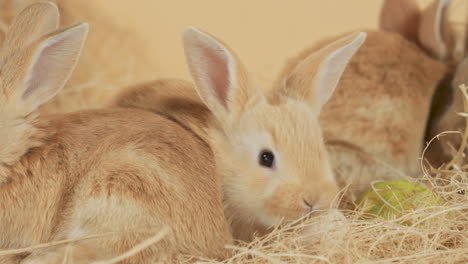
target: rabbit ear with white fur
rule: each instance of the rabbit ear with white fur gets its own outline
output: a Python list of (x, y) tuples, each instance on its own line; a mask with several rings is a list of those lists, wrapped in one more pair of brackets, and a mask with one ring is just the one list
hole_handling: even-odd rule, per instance
[(24, 108), (25, 113), (30, 113), (57, 94), (69, 78), (75, 67), (77, 62), (87, 35), (89, 27), (87, 23), (80, 23), (44, 37), (27, 48), (22, 50), (15, 56), (5, 62), (3, 74), (2, 78), (10, 80), (14, 83), (13, 90), (3, 91), (8, 94), (13, 94), (17, 104)]
[(18, 50), (26, 47), (33, 42), (57, 29), (59, 25), (59, 12), (57, 6), (51, 2), (43, 2), (41, 1), (28, 6), (16, 16), (5, 36), (1, 52), (1, 58), (14, 53)]
[(448, 8), (451, 0), (439, 0), (435, 1), (429, 6), (425, 10), (421, 10), (416, 0), (385, 0), (380, 13), (380, 28), (386, 31), (398, 33), (410, 40), (418, 43), (426, 49), (435, 57), (442, 60), (448, 59), (453, 40), (452, 39), (452, 33), (449, 27), (448, 18)]
[(453, 41), (452, 39), (451, 32), (448, 21), (448, 7), (451, 2), (450, 0), (437, 0), (422, 13), (419, 29), (419, 35), (418, 35), (420, 43), (435, 57), (442, 60), (449, 59), (451, 46)]
[(244, 67), (233, 52), (223, 43), (207, 33), (193, 27), (186, 29), (183, 36), (183, 40), (188, 67), (196, 85), (196, 89), (199, 95), (208, 107), (218, 119), (222, 120), (229, 114), (236, 114), (241, 113), (250, 100), (261, 96), (260, 90), (249, 83), (246, 71)]
[(276, 89), (275, 92), (281, 95), (300, 100), (304, 100), (313, 107), (318, 114), (322, 107), (331, 97), (344, 71), (350, 60), (364, 42), (366, 38), (366, 33), (362, 32), (358, 32), (346, 36), (332, 43), (307, 57), (297, 65), (293, 69)]

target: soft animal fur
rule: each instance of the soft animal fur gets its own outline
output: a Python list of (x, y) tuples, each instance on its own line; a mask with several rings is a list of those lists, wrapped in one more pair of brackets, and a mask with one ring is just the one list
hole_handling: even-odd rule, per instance
[[(419, 177), (422, 152), (426, 140), (442, 127), (436, 123), (446, 118), (441, 118), (450, 103), (450, 81), (456, 64), (464, 50), (460, 48), (460, 37), (455, 35), (448, 21), (448, 7), (451, 2), (446, 0), (435, 1), (424, 10), (420, 10), (416, 1), (406, 0), (386, 0), (382, 8), (380, 18), (380, 31), (368, 33), (368, 39), (349, 64), (332, 99), (324, 108), (321, 119), (332, 162), (339, 181), (344, 185), (353, 183), (354, 193), (360, 192), (370, 181), (377, 180), (401, 178), (405, 176)], [(433, 143), (424, 157), (436, 166), (447, 160), (448, 156), (439, 142)], [(317, 48), (312, 47), (290, 61), (283, 73), (283, 77), (305, 57)]]
[[(62, 113), (105, 106), (106, 102), (125, 87), (137, 81), (153, 78), (158, 69), (157, 62), (151, 61), (147, 55), (150, 50), (146, 42), (137, 34), (116, 21), (96, 6), (93, 1), (69, 0), (53, 0), (60, 10), (60, 25), (68, 25), (83, 21), (87, 21), (91, 26), (87, 39), (87, 43), (83, 50), (76, 68), (63, 90), (41, 107), (41, 113)], [(38, 0), (0, 0), (0, 44), (14, 17), (26, 6)]]
[[(467, 21), (457, 24), (453, 24), (449, 23), (449, 11), (450, 4), (456, 1), (442, 0), (436, 1), (426, 9), (423, 13), (419, 12), (415, 1), (406, 1), (402, 0), (394, 1), (387, 0), (385, 5), (391, 9), (413, 10), (405, 14), (406, 20), (402, 19), (399, 26), (392, 24), (390, 16), (382, 19), (381, 24), (384, 29), (400, 32), (410, 31), (418, 26), (419, 20), (420, 28), (419, 34), (413, 34), (417, 41), (431, 54), (441, 62), (445, 64), (447, 69), (444, 78), (442, 78), (436, 91), (433, 97), (430, 115), (427, 126), (426, 137), (426, 142), (430, 141), (440, 134), (449, 131), (429, 145), (424, 157), (435, 167), (439, 167), (453, 158), (454, 151), (460, 147), (462, 137), (461, 133), (455, 133), (461, 131), (465, 128), (465, 118), (458, 115), (459, 112), (463, 112), (464, 108), (463, 104), (464, 98), (459, 89), (460, 85), (466, 83), (466, 63), (462, 61), (466, 54), (466, 37), (468, 26)], [(424, 23), (435, 23), (436, 27), (424, 27)], [(430, 34), (439, 32), (431, 38)], [(395, 10), (394, 15), (399, 11)]]
[[(446, 75), (448, 68), (441, 60), (449, 56), (449, 45), (444, 45), (442, 34), (444, 20), (440, 19), (446, 10), (449, 1), (440, 1), (421, 12), (414, 1), (406, 0), (387, 0), (381, 10), (381, 31), (368, 31), (367, 41), (352, 59), (343, 76), (333, 97), (325, 106), (320, 119), (325, 139), (328, 143), (334, 168), (337, 172), (338, 181), (344, 186), (352, 184), (353, 196), (368, 186), (369, 182), (376, 180), (386, 180), (420, 176), (420, 159), (424, 145), (424, 139), (433, 96), (439, 84)], [(289, 61), (276, 83), (276, 89), (280, 89), (284, 78), (311, 53), (323, 44), (319, 44), (306, 50)]]
[(224, 245), (232, 242), (230, 230), (224, 215), (218, 179), (215, 171), (212, 151), (203, 141), (176, 122), (163, 116), (136, 109), (108, 109), (45, 117), (38, 117), (38, 107), (52, 98), (65, 84), (76, 64), (88, 31), (88, 24), (79, 24), (57, 31), (58, 8), (50, 2), (38, 2), (27, 7), (15, 20), (5, 39), (0, 55), (0, 225), (0, 249), (14, 249), (62, 239), (79, 239), (92, 235), (118, 232), (114, 235), (75, 243), (69, 252), (66, 247), (54, 247), (21, 255), (0, 258), (0, 263), (63, 263), (65, 257), (73, 263), (86, 263), (112, 258), (130, 249), (146, 238), (153, 236), (166, 227), (171, 230), (163, 240), (120, 263), (153, 263), (158, 260), (168, 262), (181, 255), (221, 258), (226, 256)]
[[(449, 57), (454, 42), (444, 41), (448, 37), (444, 15), (448, 1), (439, 1), (421, 13), (415, 1), (406, 1), (390, 0), (385, 2), (381, 12), (381, 31), (368, 31), (367, 40), (351, 60), (342, 77), (334, 94), (329, 102), (325, 104), (320, 116), (320, 124), (323, 129), (324, 138), (337, 182), (341, 188), (348, 186), (351, 191), (347, 192), (346, 203), (354, 201), (355, 196), (375, 180), (390, 180), (418, 176), (420, 172), (420, 159), (424, 145), (424, 138), (431, 105), (431, 101), (436, 89), (444, 79), (450, 67), (441, 60)], [(133, 87), (118, 97), (116, 104), (122, 106), (140, 108), (172, 116), (199, 133), (205, 133), (203, 128), (210, 126), (208, 110), (201, 105), (190, 83), (177, 80), (161, 80), (156, 82)], [(281, 101), (277, 95), (285, 94), (298, 100), (314, 96), (312, 90), (296, 90), (311, 81), (317, 66), (310, 63), (314, 53), (331, 40), (326, 40), (304, 51), (290, 60), (268, 94), (276, 95), (268, 97), (271, 102)], [(230, 210), (239, 214), (227, 204), (227, 216)], [(240, 229), (238, 223), (234, 222), (234, 229)], [(268, 118), (275, 120), (276, 115), (270, 114)], [(310, 163), (314, 161), (313, 156), (309, 156)], [(309, 122), (304, 118), (300, 122)]]
[[(177, 80), (163, 80), (139, 86), (128, 91), (117, 100), (120, 106), (141, 108), (169, 116), (186, 127), (210, 145), (215, 155), (217, 169), (222, 181), (223, 198), (225, 213), (232, 225), (235, 238), (249, 240), (255, 232), (263, 233), (282, 219), (291, 220), (297, 219), (312, 210), (317, 211), (328, 209), (337, 195), (338, 188), (335, 182), (326, 151), (318, 118), (322, 107), (330, 98), (347, 63), (366, 38), (364, 33), (352, 34), (338, 40), (307, 57), (303, 64), (294, 71), (294, 76), (285, 83), (292, 86), (280, 91), (264, 92), (255, 85), (237, 56), (223, 43), (212, 36), (195, 29), (190, 29), (185, 33), (184, 42), (189, 68), (195, 82), (195, 90), (189, 82)], [(259, 162), (263, 151), (270, 151), (276, 159), (271, 167), (262, 166)]]
[[(433, 110), (433, 118), (431, 118), (428, 128), (428, 136), (427, 141), (442, 133), (445, 134), (432, 144), (428, 150), (428, 154), (430, 158), (437, 157), (441, 158), (431, 160), (434, 166), (438, 167), (444, 162), (446, 162), (453, 158), (455, 153), (461, 146), (467, 125), (465, 117), (458, 114), (466, 112), (464, 104), (465, 98), (460, 89), (460, 85), (468, 86), (468, 57), (460, 59), (467, 55), (466, 39), (468, 32), (468, 16), (464, 24), (459, 25), (459, 31), (458, 38), (455, 42), (459, 48), (458, 55), (452, 59), (453, 71), (443, 82), (441, 88), (447, 90), (446, 94), (441, 95), (447, 98), (443, 100), (435, 98), (436, 106)], [(465, 155), (461, 156), (457, 156), (458, 160), (454, 160), (455, 164), (460, 164), (466, 161), (466, 149), (463, 149)]]

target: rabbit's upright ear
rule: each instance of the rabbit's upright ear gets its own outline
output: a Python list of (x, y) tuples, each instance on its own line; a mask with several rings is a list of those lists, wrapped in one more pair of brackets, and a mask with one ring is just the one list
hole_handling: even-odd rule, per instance
[(385, 0), (381, 10), (380, 19), (380, 26), (382, 30), (399, 33), (408, 39), (418, 43), (438, 59), (444, 60), (448, 58), (453, 41), (448, 21), (448, 7), (451, 2), (450, 0), (436, 0), (424, 10), (420, 10), (416, 0)]
[(26, 108), (22, 110), (27, 113), (34, 111), (37, 107), (49, 100), (59, 92), (69, 78), (76, 65), (88, 32), (88, 23), (81, 23), (59, 31), (46, 36), (22, 50), (14, 56), (7, 60), (3, 68), (2, 75), (3, 82), (8, 84), (0, 88), (4, 89), (3, 93), (16, 100), (17, 105)]
[(322, 107), (331, 97), (349, 61), (366, 39), (366, 33), (362, 32), (357, 32), (344, 37), (334, 42), (316, 52), (311, 54), (292, 68), (291, 72), (286, 72), (286, 74), (275, 87), (273, 91), (274, 95), (284, 96), (304, 101), (310, 105), (318, 114)]
[(421, 18), (418, 37), (421, 44), (423, 46), (435, 57), (442, 60), (448, 59), (448, 57), (453, 44), (452, 33), (449, 27), (448, 14), (448, 7), (450, 3), (450, 0), (438, 0), (433, 3), (422, 13)]
[(398, 33), (402, 35), (408, 39), (413, 41), (417, 41), (420, 22), (421, 11), (416, 0), (384, 0), (384, 2), (380, 12), (380, 28), (386, 31)]
[(186, 29), (183, 35), (183, 40), (187, 62), (190, 72), (195, 83), (197, 92), (203, 101), (218, 119), (222, 119), (231, 114), (238, 114), (242, 112), (250, 101), (261, 96), (260, 90), (249, 83), (246, 70), (233, 52), (223, 43), (207, 33), (193, 27)]
[(57, 6), (51, 2), (38, 2), (30, 5), (25, 8), (16, 16), (6, 34), (4, 40), (1, 53), (5, 56), (9, 54), (14, 54), (16, 51), (26, 47), (46, 35), (57, 29), (59, 25), (59, 12)]

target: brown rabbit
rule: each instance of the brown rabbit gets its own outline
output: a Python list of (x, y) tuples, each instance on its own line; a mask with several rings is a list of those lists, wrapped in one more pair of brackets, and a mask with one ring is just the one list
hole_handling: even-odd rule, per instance
[[(367, 41), (350, 62), (332, 98), (324, 107), (320, 120), (324, 130), (324, 135), (338, 180), (343, 186), (353, 184), (354, 196), (374, 180), (385, 180), (405, 178), (409, 176), (415, 177), (421, 175), (420, 160), (424, 146), (424, 139), (433, 96), (440, 83), (444, 80), (450, 68), (445, 62), (450, 56), (453, 45), (449, 37), (445, 15), (449, 1), (436, 1), (424, 11), (420, 11), (415, 1), (407, 0), (387, 0), (382, 7), (380, 20), (382, 31), (368, 31)], [(283, 87), (284, 80), (295, 67), (299, 67), (303, 60), (318, 48), (312, 47), (290, 60), (276, 84), (276, 89)]]
[[(184, 254), (214, 258), (225, 257), (224, 245), (233, 241), (226, 217), (235, 223), (235, 235), (251, 236), (253, 231), (262, 231), (284, 219), (295, 220), (313, 211), (326, 210), (331, 206), (337, 191), (318, 123), (320, 108), (331, 95), (348, 61), (365, 39), (364, 32), (349, 35), (327, 46), (311, 56), (308, 64), (314, 69), (315, 81), (290, 88), (297, 93), (314, 93), (311, 97), (297, 98), (271, 93), (265, 94), (252, 83), (240, 61), (226, 46), (206, 33), (190, 27), (184, 34), (184, 44), (190, 69), (197, 83), (197, 91), (213, 115), (207, 137), (196, 133), (175, 118), (138, 109), (120, 108), (89, 111), (39, 118), (37, 108), (52, 98), (66, 82), (75, 65), (88, 29), (86, 23), (50, 33), (36, 40), (23, 39), (18, 32), (47, 32), (56, 25), (56, 8), (53, 4), (40, 2), (29, 6), (14, 21), (1, 52), (0, 90), (2, 130), (2, 170), (0, 181), (0, 228), (2, 232), (0, 248), (11, 249), (62, 239), (79, 239), (90, 235), (111, 232), (131, 232), (74, 243), (69, 258), (76, 264), (104, 260), (124, 252), (166, 226), (172, 231), (158, 243), (127, 259), (123, 263), (152, 263), (156, 261), (167, 261)], [(63, 263), (67, 248), (50, 248), (7, 259), (12, 263)], [(223, 205), (229, 214), (225, 217)]]
[[(462, 61), (466, 53), (466, 40), (468, 24), (466, 19), (460, 23), (449, 23), (449, 9), (451, 3), (455, 3), (455, 1), (444, 0), (436, 1), (422, 13), (418, 12), (416, 3), (411, 4), (407, 1), (393, 1), (387, 0), (385, 5), (396, 14), (399, 8), (403, 10), (413, 10), (406, 13), (406, 24), (402, 18), (398, 26), (396, 22), (392, 24), (390, 15), (381, 19), (381, 24), (384, 29), (397, 32), (414, 31), (420, 21), (421, 25), (419, 33), (412, 35), (428, 52), (445, 65), (447, 69), (444, 76), (439, 83), (438, 87), (433, 96), (430, 115), (428, 120), (425, 141), (430, 143), (423, 158), (428, 160), (433, 167), (438, 167), (452, 159), (455, 150), (460, 147), (462, 135), (456, 131), (462, 131), (465, 126), (465, 118), (456, 114), (464, 111), (463, 103), (464, 98), (458, 87), (465, 82), (463, 74), (466, 63)], [(434, 23), (435, 27), (424, 27), (428, 22)], [(436, 140), (432, 140), (442, 132), (447, 132)], [(431, 32), (436, 33), (433, 38), (429, 38)]]
[[(425, 135), (433, 129), (433, 123), (446, 108), (450, 98), (450, 82), (455, 65), (464, 51), (459, 42), (464, 40), (455, 34), (448, 21), (448, 9), (451, 2), (447, 0), (435, 1), (422, 12), (415, 1), (405, 0), (386, 0), (382, 8), (380, 18), (381, 32), (368, 32), (368, 39), (349, 64), (332, 99), (325, 106), (321, 116), (321, 122), (332, 162), (339, 182), (354, 185), (354, 196), (371, 181), (378, 180), (404, 178), (408, 176), (416, 177), (422, 174), (420, 167)], [(440, 150), (440, 145), (435, 144), (430, 148), (425, 157), (435, 165), (448, 158)], [(313, 47), (291, 60), (283, 73), (283, 77), (306, 56), (316, 49)]]
[[(448, 61), (454, 48), (453, 40), (450, 36), (446, 16), (448, 1), (438, 1), (422, 12), (415, 1), (390, 0), (385, 2), (381, 12), (381, 31), (370, 31), (366, 41), (353, 58), (344, 73), (333, 96), (321, 112), (320, 123), (323, 128), (325, 141), (335, 175), (341, 188), (350, 185), (351, 191), (347, 201), (352, 202), (357, 194), (375, 180), (390, 180), (417, 176), (421, 173), (420, 166), (420, 159), (424, 145), (426, 122), (429, 117), (431, 101), (436, 89), (446, 78), (450, 78)], [(140, 108), (170, 116), (198, 133), (206, 133), (204, 128), (210, 127), (210, 112), (202, 106), (191, 84), (180, 80), (161, 80), (156, 82), (135, 86), (117, 97), (116, 104), (120, 106)], [(282, 94), (299, 99), (314, 95), (293, 88), (312, 82), (316, 68), (310, 64), (313, 52), (331, 41), (327, 40), (313, 46), (289, 61), (270, 93), (275, 95)], [(270, 96), (274, 103), (278, 96)]]
[[(162, 116), (136, 109), (112, 109), (46, 117), (38, 117), (38, 107), (52, 98), (65, 84), (76, 64), (88, 31), (88, 24), (79, 24), (54, 32), (58, 21), (56, 5), (46, 2), (39, 2), (29, 6), (20, 13), (11, 26), (0, 52), (0, 228), (1, 232), (0, 249), (20, 248), (61, 239), (78, 239), (91, 235), (112, 232), (128, 232), (103, 238), (75, 243), (69, 257), (74, 263), (86, 263), (113, 257), (128, 250), (144, 239), (167, 227), (172, 231), (161, 241), (122, 263), (151, 263), (181, 254), (218, 258), (226, 256), (224, 245), (231, 242), (230, 230), (225, 218), (211, 150), (199, 139), (173, 121)], [(4, 263), (62, 263), (66, 248), (51, 248), (29, 254), (0, 259)]]
[[(460, 89), (460, 85), (468, 85), (468, 57), (463, 58), (467, 53), (467, 44), (466, 39), (468, 35), (468, 12), (464, 22), (457, 25), (453, 30), (459, 34), (452, 34), (457, 37), (454, 41), (457, 53), (451, 60), (452, 71), (447, 77), (441, 87), (446, 90), (446, 100), (433, 100), (437, 103), (433, 110), (433, 114), (428, 127), (428, 136), (427, 141), (442, 133), (444, 134), (430, 145), (428, 152), (429, 157), (435, 166), (438, 167), (443, 163), (455, 158), (456, 159), (445, 165), (454, 164), (460, 164), (466, 161), (466, 149), (463, 149), (465, 155), (454, 155), (462, 146), (462, 141), (466, 134), (464, 131), (466, 127), (466, 117), (459, 115), (459, 113), (466, 112), (464, 105), (465, 98)], [(441, 157), (436, 159), (433, 157)]]
[[(93, 108), (103, 107), (109, 99), (119, 91), (118, 87), (124, 87), (132, 83), (136, 80), (152, 79), (158, 67), (148, 57), (149, 47), (138, 34), (119, 24), (111, 18), (106, 16), (105, 12), (97, 8), (94, 1), (54, 0), (60, 11), (60, 25), (69, 25), (81, 21), (87, 21), (91, 26), (86, 45), (83, 50), (78, 65), (62, 91), (56, 96), (41, 107), (41, 113), (61, 113)], [(0, 0), (0, 43), (14, 17), (26, 6), (38, 0)]]

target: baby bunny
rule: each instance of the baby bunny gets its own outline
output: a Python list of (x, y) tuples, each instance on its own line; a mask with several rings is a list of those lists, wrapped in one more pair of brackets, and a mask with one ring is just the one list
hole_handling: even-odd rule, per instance
[(209, 34), (191, 27), (184, 33), (184, 44), (188, 65), (195, 84), (195, 90), (189, 82), (174, 80), (162, 80), (134, 88), (119, 97), (117, 104), (121, 106), (141, 108), (168, 116), (202, 138), (214, 152), (216, 168), (221, 179), (225, 214), (231, 223), (235, 239), (249, 240), (255, 232), (263, 233), (283, 219), (294, 220), (310, 212), (328, 209), (337, 195), (338, 190), (329, 161), (318, 118), (323, 106), (330, 98), (348, 62), (365, 40), (365, 33), (350, 34), (330, 44), (307, 57), (300, 66), (295, 69), (284, 83), (284, 89), (266, 93), (256, 86), (237, 56), (227, 45)]
[[(85, 47), (80, 55), (80, 59), (72, 75), (60, 93), (40, 107), (41, 113), (47, 114), (71, 112), (83, 109), (102, 108), (112, 96), (119, 91), (118, 87), (124, 87), (134, 82), (134, 80), (149, 79), (154, 73), (154, 64), (147, 55), (150, 50), (148, 43), (135, 32), (120, 23), (95, 6), (96, 1), (52, 0), (57, 5), (60, 12), (60, 25), (69, 25), (81, 21), (86, 21), (90, 24), (92, 29), (88, 34)], [(14, 17), (26, 6), (39, 0), (0, 0), (0, 45), (6, 32)], [(121, 63), (122, 56), (126, 58), (125, 63)]]
[[(26, 8), (16, 17), (0, 52), (0, 231), (0, 249), (15, 249), (63, 239), (78, 239), (68, 251), (65, 247), (54, 247), (0, 259), (1, 263), (63, 263), (65, 258), (74, 263), (90, 263), (115, 257), (162, 230), (170, 230), (162, 240), (120, 263), (153, 263), (158, 260), (168, 262), (183, 255), (223, 258), (227, 254), (224, 245), (232, 242), (230, 229), (225, 217), (221, 199), (220, 184), (215, 170), (212, 151), (203, 141), (172, 120), (162, 116), (136, 109), (113, 109), (90, 111), (44, 117), (39, 116), (38, 108), (52, 98), (65, 84), (76, 64), (88, 31), (88, 24), (82, 23), (57, 31), (58, 12), (55, 5), (48, 2), (36, 2)], [(105, 236), (91, 240), (81, 240), (87, 236), (105, 234)]]

